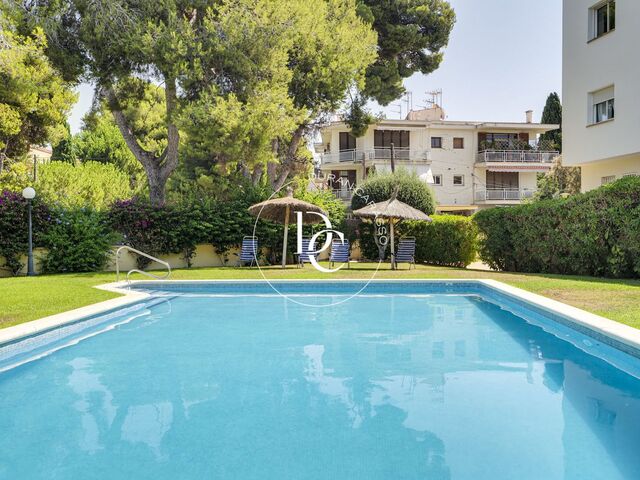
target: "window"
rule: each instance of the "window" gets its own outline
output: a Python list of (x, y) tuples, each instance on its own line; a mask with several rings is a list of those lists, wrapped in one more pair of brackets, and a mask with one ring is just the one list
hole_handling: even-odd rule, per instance
[(456, 186), (463, 186), (464, 184), (464, 175), (454, 175), (453, 178), (453, 185)]
[(601, 177), (601, 185), (605, 185), (614, 182), (616, 178), (615, 175), (613, 175), (609, 176)]
[(590, 94), (591, 111), (589, 123), (594, 124), (600, 123), (614, 118), (615, 116), (614, 87), (613, 86), (594, 92)]
[(528, 141), (528, 135), (523, 134), (522, 139), (518, 133), (483, 133), (478, 133), (478, 141), (479, 151), (494, 149), (503, 150), (521, 149), (524, 148), (524, 140)]
[(614, 99), (610, 99), (608, 100), (594, 105), (594, 123), (599, 123), (608, 120), (613, 119), (615, 114), (614, 105)]
[(464, 149), (464, 138), (460, 137), (454, 137), (453, 142), (453, 148), (456, 149)]
[(436, 186), (441, 186), (442, 184), (442, 175), (440, 174), (436, 174), (438, 175), (433, 175), (433, 185)]
[(339, 147), (340, 151), (351, 150), (355, 150), (356, 146), (356, 139), (351, 133), (347, 132), (339, 132)]
[(393, 142), (395, 148), (410, 148), (410, 132), (403, 130), (374, 130), (374, 148), (389, 148)]
[(590, 9), (590, 38), (591, 40), (599, 37), (615, 29), (615, 0), (610, 0), (598, 4)]
[(442, 137), (431, 137), (431, 148), (436, 148), (441, 149), (442, 147)]

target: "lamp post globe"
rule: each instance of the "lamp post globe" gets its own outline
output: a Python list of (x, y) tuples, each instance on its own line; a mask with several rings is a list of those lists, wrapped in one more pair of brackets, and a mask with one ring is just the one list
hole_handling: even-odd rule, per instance
[(35, 190), (31, 187), (25, 187), (27, 188), (23, 189), (22, 194), (23, 197), (28, 200), (33, 200), (31, 199), (35, 198), (36, 194)]
[(32, 219), (32, 200), (35, 198), (36, 194), (35, 190), (31, 187), (26, 187), (22, 192), (22, 196), (27, 200), (28, 206), (28, 257), (27, 272), (27, 276), (34, 276), (35, 272), (33, 258)]

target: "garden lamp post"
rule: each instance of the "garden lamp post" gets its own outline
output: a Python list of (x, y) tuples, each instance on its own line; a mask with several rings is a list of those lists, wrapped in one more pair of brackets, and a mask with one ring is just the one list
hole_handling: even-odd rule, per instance
[(28, 204), (28, 259), (27, 276), (34, 276), (35, 274), (33, 260), (33, 252), (32, 229), (32, 200), (35, 198), (36, 194), (35, 190), (31, 187), (26, 187), (22, 192), (23, 197), (27, 200)]

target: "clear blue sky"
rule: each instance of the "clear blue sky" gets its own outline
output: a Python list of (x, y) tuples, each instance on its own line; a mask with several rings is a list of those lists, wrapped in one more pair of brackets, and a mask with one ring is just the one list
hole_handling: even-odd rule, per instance
[[(547, 95), (554, 90), (561, 94), (561, 54), (562, 0), (449, 0), (456, 12), (457, 18), (441, 67), (431, 75), (415, 75), (405, 81), (406, 88), (413, 92), (414, 109), (424, 103), (426, 91), (443, 89), (443, 104), (449, 120), (524, 121), (525, 110), (534, 109), (534, 120), (539, 120)], [(90, 107), (92, 96), (92, 86), (84, 85), (79, 87), (80, 98), (73, 110), (70, 121), (73, 133), (79, 130), (82, 117)], [(385, 109), (388, 118), (398, 118), (398, 106)], [(407, 107), (403, 104), (403, 116)]]

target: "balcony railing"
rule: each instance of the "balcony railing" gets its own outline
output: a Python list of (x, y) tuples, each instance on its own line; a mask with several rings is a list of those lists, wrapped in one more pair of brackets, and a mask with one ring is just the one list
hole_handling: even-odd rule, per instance
[(353, 190), (351, 189), (334, 189), (332, 190), (331, 190), (334, 196), (339, 199), (346, 201), (350, 201), (353, 195)]
[[(336, 153), (326, 153), (321, 155), (321, 160), (323, 164), (348, 162), (352, 163), (355, 162), (360, 163), (365, 159), (368, 161), (380, 159), (387, 160), (391, 159), (391, 149), (386, 147), (375, 147), (374, 149), (365, 151), (361, 150), (346, 150)], [(412, 150), (409, 148), (394, 148), (395, 160), (428, 160), (428, 150)]]
[(498, 189), (488, 188), (486, 189), (476, 190), (475, 197), (476, 201), (482, 202), (485, 201), (518, 201), (531, 198), (535, 195), (536, 191), (535, 190), (517, 189)]
[(476, 163), (489, 163), (493, 162), (500, 163), (508, 162), (521, 163), (553, 163), (560, 152), (554, 151), (541, 151), (523, 150), (519, 151), (511, 150), (506, 150), (502, 151), (498, 150), (485, 150), (476, 154)]

